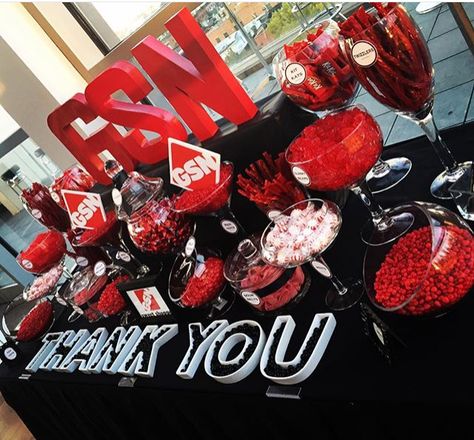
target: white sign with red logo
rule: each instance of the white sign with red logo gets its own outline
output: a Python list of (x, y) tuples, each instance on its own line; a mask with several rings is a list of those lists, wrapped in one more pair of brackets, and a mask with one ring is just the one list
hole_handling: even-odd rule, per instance
[(100, 195), (96, 193), (75, 191), (71, 190), (62, 190), (63, 199), (64, 199), (71, 222), (72, 228), (91, 229), (96, 229), (106, 222), (106, 215)]
[(220, 180), (220, 168), (221, 158), (220, 154), (205, 149), (173, 138), (169, 138), (168, 146), (169, 150), (169, 157), (170, 179), (171, 183), (186, 190), (192, 190), (205, 189), (212, 185), (218, 184)]
[(157, 316), (170, 313), (169, 309), (156, 287), (152, 286), (153, 287), (140, 288), (132, 290), (128, 290), (127, 293), (138, 312), (142, 317), (148, 317)]

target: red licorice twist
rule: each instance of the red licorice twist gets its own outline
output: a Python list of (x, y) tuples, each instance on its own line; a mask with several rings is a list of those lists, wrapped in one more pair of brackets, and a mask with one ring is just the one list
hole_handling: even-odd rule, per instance
[[(238, 175), (237, 179), (238, 191), (241, 195), (252, 201), (264, 212), (269, 212), (273, 210), (281, 211), (294, 204), (305, 199), (306, 195), (293, 178), (284, 157), (284, 153), (281, 153), (275, 161), (268, 152), (263, 152), (263, 158), (250, 165), (243, 173)], [(248, 177), (244, 177), (245, 172)]]
[(35, 181), (30, 188), (22, 190), (22, 199), (28, 212), (36, 219), (48, 229), (55, 229), (62, 232), (66, 232), (70, 227), (70, 222), (67, 213), (59, 207), (52, 198), (47, 187)]
[(225, 206), (229, 199), (232, 188), (232, 165), (228, 164), (222, 164), (220, 170), (220, 182), (217, 184), (204, 189), (189, 191), (183, 191), (178, 198), (175, 205), (177, 210), (189, 214), (200, 215), (211, 214), (221, 209)]
[(215, 257), (210, 257), (203, 263), (205, 266), (204, 271), (200, 273), (200, 268), (196, 266), (195, 273), (189, 280), (181, 297), (181, 303), (187, 307), (197, 307), (212, 301), (219, 294), (225, 283), (225, 279), (223, 273), (223, 269), (224, 263), (222, 259)]
[(432, 237), (430, 227), (424, 227), (414, 231), (401, 238), (390, 250), (387, 254), (377, 273), (374, 285), (376, 301), (385, 308), (394, 308), (399, 307), (411, 298), (414, 292), (419, 289), (414, 297), (403, 307), (396, 310), (399, 314), (419, 315), (437, 311), (457, 302), (468, 293), (474, 282), (474, 239), (469, 231), (453, 226), (447, 226), (438, 232), (442, 233), (438, 247), (435, 251), (435, 256), (431, 262), (432, 250)]

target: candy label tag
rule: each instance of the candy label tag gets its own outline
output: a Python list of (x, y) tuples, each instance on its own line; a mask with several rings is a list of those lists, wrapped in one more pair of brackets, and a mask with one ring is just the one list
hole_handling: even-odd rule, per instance
[(190, 257), (194, 251), (195, 247), (196, 241), (194, 236), (191, 236), (188, 240), (185, 246), (185, 255), (186, 257)]
[(51, 193), (51, 198), (57, 203), (61, 202), (60, 201), (60, 198), (58, 194), (55, 192), (51, 192), (50, 195)]
[(281, 214), (281, 211), (277, 210), (272, 210), (267, 213), (268, 218), (273, 221), (273, 220)]
[(314, 269), (323, 276), (327, 278), (331, 278), (332, 274), (330, 270), (326, 265), (319, 261), (312, 261), (311, 264)]
[(42, 213), (41, 211), (37, 209), (33, 209), (31, 212), (32, 216), (36, 219), (41, 219), (42, 217)]
[(221, 222), (221, 226), (224, 230), (225, 231), (231, 234), (236, 234), (238, 230), (238, 228), (236, 224), (233, 221), (229, 220), (222, 220)]
[(373, 44), (367, 41), (357, 41), (353, 46), (351, 50), (351, 56), (355, 63), (362, 67), (369, 67), (373, 65), (376, 61), (378, 56), (377, 50)]
[(290, 84), (296, 85), (300, 85), (305, 81), (306, 77), (306, 69), (302, 64), (298, 63), (289, 63), (285, 70), (285, 77)]
[(117, 207), (120, 207), (122, 204), (122, 196), (120, 191), (116, 188), (115, 187), (112, 191), (111, 196), (114, 203)]
[(16, 359), (17, 355), (17, 353), (13, 348), (9, 347), (7, 347), (4, 351), (5, 358), (8, 360), (12, 360)]
[(309, 175), (302, 169), (296, 166), (295, 166), (293, 167), (292, 168), (292, 172), (296, 180), (303, 185), (308, 186), (310, 185), (311, 181)]
[(241, 292), (241, 295), (244, 300), (253, 305), (259, 305), (261, 301), (259, 297), (254, 293), (249, 291), (245, 291)]
[(22, 262), (23, 267), (29, 270), (31, 270), (33, 267), (33, 265), (31, 261), (26, 259), (23, 259)]
[(80, 256), (76, 258), (76, 262), (80, 267), (84, 267), (88, 266), (89, 262), (87, 258), (82, 256)]
[(99, 261), (95, 264), (94, 269), (94, 274), (97, 276), (101, 276), (105, 274), (106, 269), (106, 265), (104, 261)]
[(122, 251), (118, 251), (116, 255), (116, 258), (123, 261), (128, 263), (129, 261), (130, 263), (131, 259), (130, 255), (126, 252)]

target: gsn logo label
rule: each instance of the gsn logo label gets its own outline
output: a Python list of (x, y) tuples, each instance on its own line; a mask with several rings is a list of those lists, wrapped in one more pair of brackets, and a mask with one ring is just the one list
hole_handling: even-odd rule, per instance
[(219, 183), (220, 177), (220, 165), (221, 159), (220, 154), (213, 152), (173, 138), (169, 138), (168, 149), (169, 147), (169, 157), (170, 179), (171, 183), (186, 190), (193, 190), (204, 189), (212, 185)]
[(62, 194), (70, 217), (72, 228), (95, 229), (105, 223), (106, 216), (100, 195), (95, 193), (66, 190), (62, 190)]

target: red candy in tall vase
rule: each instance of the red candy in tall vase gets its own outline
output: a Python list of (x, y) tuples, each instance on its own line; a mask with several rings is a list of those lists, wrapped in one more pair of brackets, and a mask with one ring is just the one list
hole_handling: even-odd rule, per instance
[(344, 49), (358, 80), (375, 99), (392, 109), (400, 115), (413, 121), (424, 130), (445, 169), (432, 183), (431, 191), (434, 196), (440, 198), (452, 198), (448, 188), (458, 180), (465, 170), (471, 167), (471, 162), (458, 164), (447, 146), (440, 137), (432, 116), (434, 96), (434, 70), (427, 44), (420, 30), (410, 17), (404, 7), (396, 3), (373, 3), (373, 9), (366, 11), (362, 6), (340, 26)]
[(374, 199), (365, 180), (366, 175), (376, 162), (382, 151), (383, 136), (379, 126), (372, 116), (362, 106), (358, 105), (328, 115), (305, 128), (302, 132), (290, 145), (286, 151), (286, 158), (296, 179), (302, 184), (312, 189), (323, 191), (332, 191), (346, 188), (350, 189), (358, 196), (371, 213), (372, 221), (365, 225), (361, 233), (364, 242), (375, 245), (380, 244), (400, 236), (410, 224), (411, 220), (408, 216), (392, 217), (389, 210), (384, 211)]

